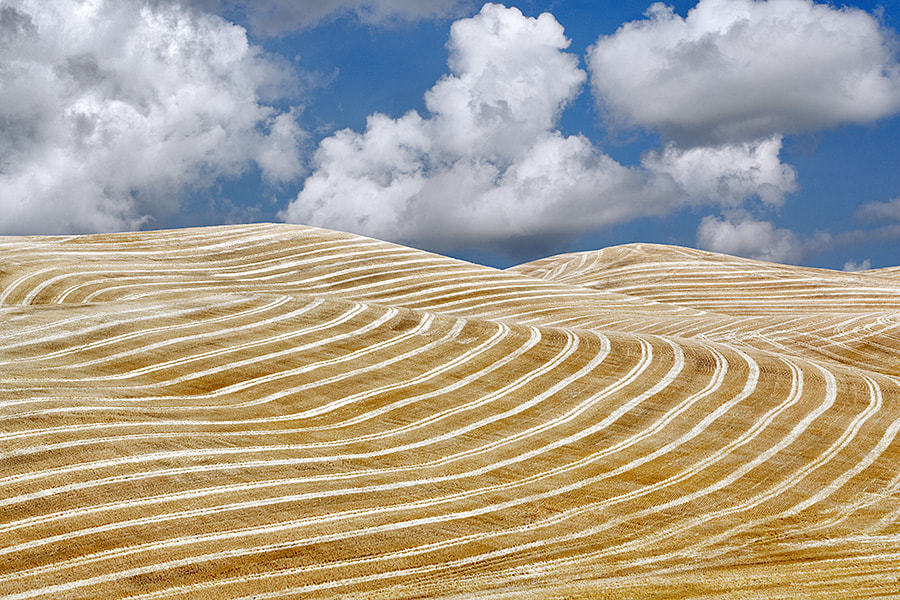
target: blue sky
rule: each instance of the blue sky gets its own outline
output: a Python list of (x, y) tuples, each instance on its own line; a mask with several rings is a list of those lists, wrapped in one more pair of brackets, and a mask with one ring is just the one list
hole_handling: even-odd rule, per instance
[(769, 260), (842, 269), (900, 264), (900, 13), (895, 2), (820, 3), (807, 0), (705, 0), (673, 3), (556, 1), (485, 4), (459, 0), (259, 0), (152, 0), (0, 0), (0, 234), (82, 233), (263, 221), (294, 222), (347, 230), (501, 267), (555, 253), (640, 241), (684, 245)]

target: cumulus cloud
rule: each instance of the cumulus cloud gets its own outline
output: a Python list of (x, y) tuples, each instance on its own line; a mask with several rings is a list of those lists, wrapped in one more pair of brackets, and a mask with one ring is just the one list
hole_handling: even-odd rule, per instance
[[(365, 134), (344, 130), (323, 141), (314, 158), (315, 169), (297, 198), (281, 215), (285, 220), (332, 227), (442, 249), (465, 244), (534, 236), (552, 236), (570, 228), (573, 218), (585, 227), (614, 221), (643, 212), (657, 212), (664, 204), (661, 193), (645, 202), (635, 202), (634, 194), (648, 189), (648, 174), (627, 168), (601, 154), (582, 136), (565, 137), (553, 129), (564, 106), (578, 94), (586, 78), (575, 56), (561, 51), (569, 45), (562, 28), (549, 13), (527, 19), (517, 9), (488, 4), (474, 18), (457, 21), (451, 28), (449, 65), (452, 71), (426, 93), (426, 105), (433, 116), (425, 118), (413, 111), (398, 119), (376, 114), (369, 117)], [(584, 210), (595, 203), (600, 210)]]
[(843, 271), (850, 272), (856, 272), (863, 271), (871, 269), (871, 260), (868, 258), (858, 263), (853, 261), (848, 261), (844, 263), (843, 267)]
[(569, 45), (562, 28), (549, 13), (526, 19), (519, 10), (488, 3), (475, 17), (458, 21), (451, 27), (449, 73), (425, 94), (428, 117), (413, 111), (397, 119), (378, 114), (369, 116), (365, 133), (343, 130), (321, 142), (313, 161), (314, 171), (295, 200), (280, 215), (284, 220), (340, 229), (446, 251), (472, 245), (510, 251), (526, 238), (537, 252), (589, 230), (648, 216), (661, 216), (687, 204), (733, 205), (754, 194), (773, 204), (795, 188), (795, 174), (779, 162), (780, 137), (751, 143), (682, 150), (672, 146), (646, 156), (641, 166), (624, 166), (598, 150), (584, 135), (565, 136), (556, 128), (562, 109), (580, 93), (586, 78), (575, 57), (563, 51)]
[(777, 228), (771, 221), (759, 221), (745, 214), (734, 220), (726, 220), (711, 216), (703, 217), (697, 231), (697, 243), (700, 248), (716, 252), (771, 262), (786, 263), (798, 263), (803, 259), (807, 246), (793, 231)]
[(779, 156), (782, 145), (782, 136), (776, 135), (756, 141), (679, 149), (674, 143), (667, 144), (662, 152), (649, 152), (641, 162), (650, 170), (671, 175), (681, 186), (689, 203), (713, 203), (725, 206), (739, 206), (747, 197), (758, 196), (763, 203), (770, 206), (777, 206), (782, 204), (787, 193), (795, 192), (798, 188), (796, 172), (788, 165), (781, 163)]
[(189, 13), (175, 5), (104, 1), (86, 3), (75, 0), (5, 0), (0, 6), (0, 229), (7, 233), (107, 231), (135, 228), (178, 211), (184, 191), (209, 183), (217, 178), (237, 176), (256, 163), (264, 179), (274, 183), (295, 179), (303, 172), (298, 142), (303, 137), (294, 112), (282, 113), (270, 106), (283, 91), (296, 91), (297, 77), (288, 65), (265, 55), (248, 42), (245, 30), (213, 15)]
[(894, 36), (872, 15), (855, 8), (839, 8), (806, 0), (702, 0), (682, 18), (662, 3), (652, 4), (644, 20), (623, 24), (615, 34), (599, 37), (588, 56), (594, 94), (611, 123), (657, 129), (683, 146), (765, 138), (774, 134), (814, 131), (844, 123), (865, 123), (900, 111), (900, 66), (896, 60)]
[(426, 19), (457, 16), (463, 8), (469, 7), (473, 4), (472, 0), (252, 0), (185, 0), (189, 5), (204, 10), (220, 11), (244, 16), (254, 33), (265, 35), (279, 35), (292, 31), (312, 27), (329, 18), (340, 16), (351, 16), (365, 23), (379, 25), (391, 25), (396, 23)]
[(868, 232), (857, 230), (831, 234), (825, 231), (817, 231), (809, 235), (799, 235), (790, 229), (778, 228), (772, 221), (760, 220), (744, 209), (731, 209), (725, 211), (725, 219), (709, 215), (703, 218), (697, 230), (697, 245), (702, 249), (755, 259), (781, 263), (800, 264), (810, 256), (825, 251), (857, 244), (868, 238)]
[(888, 202), (873, 202), (865, 204), (856, 211), (855, 217), (858, 219), (877, 222), (891, 221), (896, 222), (900, 222), (900, 196)]

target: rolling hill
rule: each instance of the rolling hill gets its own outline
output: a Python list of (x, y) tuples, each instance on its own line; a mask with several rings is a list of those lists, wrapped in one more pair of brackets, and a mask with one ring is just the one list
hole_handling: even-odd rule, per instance
[(0, 237), (0, 599), (162, 598), (875, 598), (900, 596), (900, 270), (847, 273), (771, 264), (676, 247), (635, 244), (542, 259), (502, 271), (354, 235), (301, 226), (263, 224), (89, 236)]

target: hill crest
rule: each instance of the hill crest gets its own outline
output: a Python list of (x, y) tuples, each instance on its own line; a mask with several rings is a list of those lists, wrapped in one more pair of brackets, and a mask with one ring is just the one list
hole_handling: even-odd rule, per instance
[(112, 598), (499, 597), (842, 597), (892, 594), (900, 527), (900, 316), (896, 283), (879, 272), (848, 274), (760, 263), (667, 246), (633, 245), (544, 259), (502, 271), (354, 235), (300, 226), (264, 224), (95, 236), (0, 238), (0, 410), (4, 431), (0, 448), (0, 598)]

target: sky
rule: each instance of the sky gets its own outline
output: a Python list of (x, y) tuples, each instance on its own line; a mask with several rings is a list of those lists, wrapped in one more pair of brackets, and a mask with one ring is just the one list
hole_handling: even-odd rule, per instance
[(532, 0), (502, 4), (449, 0), (0, 0), (0, 235), (92, 233), (255, 222), (297, 223), (348, 231), (503, 268), (552, 254), (637, 242), (673, 244), (771, 261), (848, 270), (900, 265), (900, 5), (894, 0), (830, 3), (807, 0), (592, 1)]

